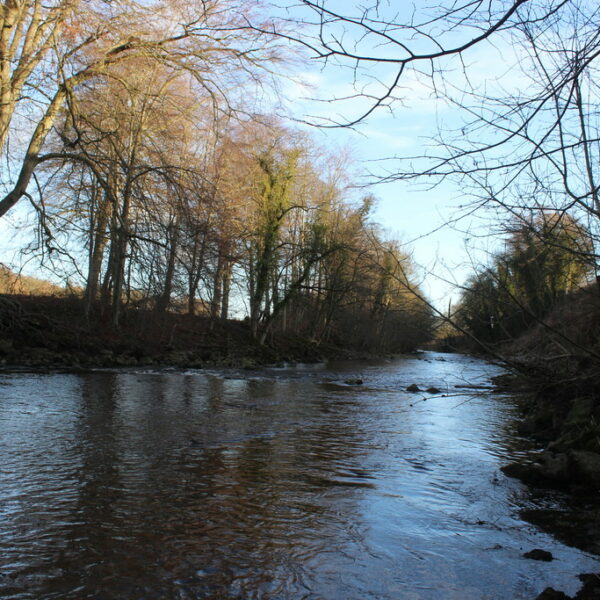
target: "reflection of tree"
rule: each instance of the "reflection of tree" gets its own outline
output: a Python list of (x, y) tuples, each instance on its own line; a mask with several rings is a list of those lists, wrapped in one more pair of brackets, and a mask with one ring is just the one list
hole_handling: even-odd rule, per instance
[(326, 397), (313, 397), (315, 387), (284, 382), (231, 380), (176, 374), (145, 375), (129, 374), (90, 374), (81, 378), (78, 425), (70, 441), (73, 449), (63, 468), (76, 464), (76, 500), (61, 516), (56, 535), (66, 540), (62, 553), (48, 558), (48, 576), (39, 582), (39, 596), (50, 592), (63, 598), (160, 596), (174, 597), (181, 592), (203, 597), (293, 596), (313, 579), (325, 576), (314, 567), (324, 552), (332, 552), (342, 561), (358, 552), (350, 546), (357, 543), (347, 530), (361, 521), (358, 508), (363, 488), (347, 477), (351, 465), (359, 467), (356, 453), (364, 436), (352, 410), (346, 416), (337, 414)]
[(114, 565), (110, 559), (115, 541), (115, 506), (123, 493), (119, 470), (120, 457), (115, 442), (117, 433), (116, 412), (118, 408), (117, 394), (118, 376), (113, 373), (82, 377), (80, 392), (80, 420), (73, 443), (80, 461), (76, 474), (77, 502), (67, 532), (67, 545), (65, 551), (57, 558), (63, 574), (50, 584), (57, 590), (73, 589), (83, 586), (93, 588), (101, 587), (113, 574)]
[[(320, 425), (324, 406), (298, 394), (297, 387), (271, 383), (212, 379), (209, 384), (211, 396), (208, 403), (217, 410), (211, 413), (209, 422), (199, 421), (196, 431), (204, 430), (205, 436), (195, 435), (197, 443), (183, 459), (179, 466), (186, 472), (187, 497), (182, 499), (179, 522), (173, 524), (174, 530), (185, 529), (188, 535), (176, 545), (173, 539), (167, 540), (168, 554), (172, 558), (167, 569), (183, 576), (200, 568), (208, 574), (204, 579), (189, 582), (193, 589), (206, 593), (208, 589), (226, 591), (229, 597), (243, 597), (249, 593), (280, 594), (295, 590), (307, 576), (304, 566), (323, 551), (323, 543), (334, 547), (345, 523), (357, 521), (354, 496), (360, 491), (356, 488), (344, 488), (343, 495), (332, 480), (329, 490), (326, 484), (327, 476), (336, 466), (331, 464), (332, 455), (341, 462), (352, 461), (352, 429), (340, 425), (333, 437), (331, 427)], [(342, 495), (349, 501), (342, 505), (334, 504)], [(311, 475), (313, 471), (320, 474), (320, 479)], [(340, 444), (339, 435), (347, 439)], [(321, 448), (328, 445), (332, 451)]]

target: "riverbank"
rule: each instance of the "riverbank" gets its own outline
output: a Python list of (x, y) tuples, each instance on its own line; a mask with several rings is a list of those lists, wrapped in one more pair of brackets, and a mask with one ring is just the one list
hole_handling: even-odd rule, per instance
[(507, 389), (521, 392), (523, 417), (518, 426), (518, 433), (534, 440), (539, 449), (528, 460), (507, 465), (505, 472), (522, 480), (531, 485), (552, 487), (566, 490), (575, 494), (596, 494), (600, 489), (600, 404), (593, 389), (576, 391), (571, 386), (554, 384), (550, 390), (546, 387), (527, 391), (527, 384), (519, 377), (515, 377), (512, 385), (504, 379), (503, 386)]
[(313, 362), (335, 358), (366, 358), (372, 356), (367, 350), (343, 347), (335, 342), (319, 342), (281, 334), (271, 336), (263, 346), (252, 338), (248, 323), (240, 320), (221, 321), (202, 316), (136, 309), (124, 311), (119, 328), (111, 327), (110, 315), (97, 310), (90, 318), (85, 318), (82, 299), (75, 297), (5, 295), (0, 298), (0, 366), (7, 368), (44, 369), (71, 369), (101, 367), (168, 366), (183, 368), (224, 367), (250, 368), (262, 365), (286, 362)]
[[(600, 297), (598, 285), (594, 284), (571, 294), (555, 305), (542, 321), (537, 321), (516, 338), (498, 342), (492, 346), (497, 357), (503, 357), (511, 373), (495, 381), (499, 387), (520, 395), (523, 417), (518, 428), (519, 434), (533, 439), (540, 450), (528, 460), (507, 466), (506, 473), (519, 478), (529, 484), (565, 489), (577, 494), (597, 494), (600, 489)], [(469, 341), (463, 338), (463, 346)]]
[[(502, 376), (496, 380), (497, 387), (521, 397), (522, 419), (516, 428), (519, 434), (534, 441), (537, 449), (528, 455), (501, 468), (506, 475), (519, 479), (532, 488), (557, 489), (566, 494), (569, 500), (559, 508), (554, 507), (520, 510), (520, 517), (547, 532), (566, 544), (595, 555), (600, 555), (600, 407), (598, 392), (600, 381), (596, 367), (592, 361), (565, 360), (555, 364), (554, 373), (541, 371), (540, 366), (548, 356), (548, 343), (532, 346), (530, 335), (511, 344), (512, 358), (531, 370), (530, 377), (515, 373)], [(570, 596), (548, 587), (536, 600), (597, 600), (600, 596), (600, 573), (583, 573), (579, 577), (583, 585), (576, 595)], [(539, 330), (535, 337), (540, 338)]]
[[(519, 516), (567, 544), (594, 555), (600, 555), (600, 333), (600, 295), (595, 285), (571, 295), (545, 316), (544, 323), (538, 323), (522, 333), (518, 338), (494, 345), (494, 351), (507, 359), (505, 363), (512, 371), (494, 380), (498, 389), (520, 398), (521, 419), (517, 427), (518, 434), (533, 441), (535, 450), (502, 468), (503, 472), (526, 483), (535, 495), (538, 488), (543, 496), (546, 489), (558, 490), (565, 502), (540, 508), (522, 510)], [(566, 600), (570, 598), (585, 600), (600, 598), (600, 573), (580, 575), (583, 585), (577, 595), (571, 596), (548, 588), (537, 600)], [(446, 345), (439, 350), (456, 349), (481, 356), (487, 356), (465, 336), (456, 335), (443, 340)]]
[[(600, 555), (600, 452), (599, 409), (595, 393), (592, 389), (575, 393), (571, 387), (558, 385), (548, 389), (533, 385), (537, 380), (526, 380), (521, 376), (501, 376), (498, 382), (501, 389), (521, 395), (521, 406), (523, 417), (517, 428), (518, 434), (533, 440), (538, 448), (528, 456), (506, 465), (502, 469), (506, 475), (519, 479), (532, 488), (558, 489), (568, 495), (568, 502), (559, 508), (553, 506), (546, 508), (527, 509), (520, 511), (520, 517), (547, 532), (566, 544), (595, 555)], [(600, 574), (580, 574), (582, 588), (574, 597), (548, 588), (535, 600), (595, 600), (600, 597)]]

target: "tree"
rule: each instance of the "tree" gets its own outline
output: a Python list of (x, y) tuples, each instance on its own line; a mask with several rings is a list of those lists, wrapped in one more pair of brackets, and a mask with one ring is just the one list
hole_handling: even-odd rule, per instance
[[(44, 144), (68, 98), (78, 94), (82, 88), (114, 76), (114, 70), (141, 60), (154, 62), (175, 73), (186, 73), (201, 95), (209, 96), (216, 111), (234, 111), (236, 106), (244, 83), (252, 82), (255, 87), (265, 86), (272, 64), (282, 56), (266, 25), (252, 29), (247, 26), (250, 19), (254, 20), (253, 3), (233, 0), (196, 0), (184, 3), (162, 0), (138, 4), (125, 1), (107, 3), (99, 1), (63, 0), (43, 4), (37, 0), (6, 2), (3, 8), (0, 42), (0, 90), (3, 100), (0, 112), (0, 150), (8, 150), (5, 141), (14, 131), (19, 133), (19, 150), (9, 157), (16, 174), (12, 177), (2, 177), (8, 193), (0, 200), (0, 217), (7, 213), (26, 193), (35, 169), (42, 162), (56, 158), (52, 153), (44, 153)], [(22, 117), (27, 112), (31, 127), (23, 127)], [(263, 72), (263, 78), (256, 77), (259, 71)], [(17, 108), (22, 108), (22, 113), (17, 116)]]
[(465, 58), (470, 51), (508, 31), (544, 23), (553, 18), (570, 0), (547, 0), (540, 2), (533, 0), (473, 0), (447, 1), (434, 5), (400, 7), (379, 1), (338, 3), (332, 0), (300, 0), (290, 18), (295, 25), (302, 24), (301, 35), (291, 35), (287, 32), (278, 32), (281, 36), (298, 43), (326, 66), (340, 67), (350, 72), (356, 93), (335, 100), (343, 104), (346, 100), (364, 99), (365, 108), (359, 113), (344, 119), (335, 120), (328, 116), (316, 119), (321, 126), (355, 126), (379, 108), (390, 108), (398, 100), (402, 100), (404, 80), (415, 74), (430, 79), (434, 88), (446, 86), (445, 75), (456, 65), (466, 73)]
[(491, 266), (471, 278), (464, 289), (458, 319), (476, 338), (486, 342), (504, 341), (516, 337), (534, 323), (542, 322), (551, 309), (562, 299), (584, 285), (593, 265), (590, 261), (590, 245), (589, 236), (585, 229), (567, 215), (551, 212), (536, 216), (529, 226), (520, 221), (513, 224), (506, 239), (506, 250), (495, 257)]
[[(577, 247), (567, 244), (559, 259), (554, 251), (555, 238), (544, 236), (548, 255), (559, 261), (593, 263), (600, 286), (600, 172), (600, 118), (599, 103), (600, 13), (595, 3), (584, 0), (548, 0), (443, 2), (440, 6), (399, 9), (377, 0), (363, 4), (302, 0), (303, 23), (314, 32), (312, 37), (303, 36), (299, 41), (328, 66), (348, 68), (355, 93), (327, 100), (360, 109), (343, 117), (311, 119), (322, 126), (357, 126), (376, 110), (401, 106), (415, 79), (430, 86), (432, 96), (454, 107), (452, 124), (439, 132), (423, 155), (402, 157), (390, 168), (390, 161), (378, 181), (420, 181), (431, 187), (450, 179), (459, 183), (462, 194), (471, 197), (465, 212), (490, 210), (497, 223), (534, 213), (533, 220), (540, 219), (550, 210), (584, 225), (587, 239)], [(497, 80), (472, 78), (471, 64), (477, 63), (477, 50), (494, 50), (503, 70), (510, 75), (505, 79), (486, 66), (486, 71)], [(540, 272), (530, 267), (537, 262), (547, 263), (537, 241), (528, 246), (534, 258), (521, 264), (523, 278)], [(527, 311), (537, 313), (549, 300), (529, 294)], [(486, 290), (500, 275), (495, 265), (483, 276), (482, 285)], [(550, 296), (564, 284), (555, 280), (543, 293)], [(513, 59), (507, 66), (501, 51), (509, 49)], [(508, 273), (517, 265), (503, 265)], [(468, 285), (471, 290), (479, 286), (472, 280)]]

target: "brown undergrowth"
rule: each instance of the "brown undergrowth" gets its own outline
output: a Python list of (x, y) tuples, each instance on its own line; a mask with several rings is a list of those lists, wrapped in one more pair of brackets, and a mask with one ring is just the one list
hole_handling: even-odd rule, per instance
[(330, 344), (319, 344), (291, 335), (274, 335), (263, 346), (252, 338), (248, 323), (240, 320), (219, 321), (202, 316), (138, 309), (125, 310), (118, 330), (111, 326), (111, 315), (97, 306), (89, 317), (85, 317), (83, 302), (80, 298), (73, 296), (0, 295), (0, 365), (30, 368), (61, 367), (65, 368), (152, 365), (190, 367), (217, 366), (237, 366), (248, 367), (284, 361), (313, 361), (328, 358), (360, 357), (360, 352)]

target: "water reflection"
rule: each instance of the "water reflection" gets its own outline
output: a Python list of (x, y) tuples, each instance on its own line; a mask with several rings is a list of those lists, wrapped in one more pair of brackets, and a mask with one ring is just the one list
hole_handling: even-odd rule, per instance
[[(428, 354), (422, 359), (366, 364), (349, 363), (309, 369), (278, 369), (259, 372), (195, 373), (98, 372), (85, 375), (5, 375), (0, 378), (0, 448), (3, 459), (0, 475), (0, 597), (20, 599), (263, 598), (461, 598), (531, 598), (549, 584), (573, 592), (578, 571), (599, 569), (594, 559), (562, 545), (517, 519), (517, 508), (527, 501), (522, 488), (499, 474), (499, 462), (520, 447), (510, 430), (514, 414), (509, 398), (457, 395), (457, 383), (484, 381), (491, 369), (474, 359)], [(522, 559), (522, 551), (539, 546), (552, 550), (560, 561), (551, 566)], [(447, 397), (415, 396), (403, 391), (412, 382), (444, 388)], [(344, 385), (350, 373), (366, 381), (362, 387)]]

